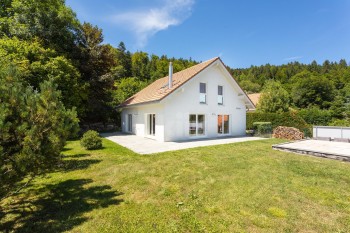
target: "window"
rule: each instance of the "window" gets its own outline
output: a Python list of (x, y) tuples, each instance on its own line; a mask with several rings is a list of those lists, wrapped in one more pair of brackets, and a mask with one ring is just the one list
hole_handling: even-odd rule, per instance
[(218, 103), (219, 105), (223, 105), (223, 86), (220, 86), (219, 84), (218, 89)]
[(229, 115), (218, 115), (218, 134), (229, 134)]
[(201, 115), (191, 114), (189, 116), (189, 135), (192, 136), (196, 136), (205, 135), (205, 115)]
[(128, 131), (128, 132), (132, 132), (132, 114), (128, 114), (128, 123), (127, 121), (128, 125), (128, 129), (127, 127)]
[(200, 103), (206, 103), (206, 83), (200, 83)]
[(155, 114), (148, 114), (148, 134), (154, 136), (155, 134)]

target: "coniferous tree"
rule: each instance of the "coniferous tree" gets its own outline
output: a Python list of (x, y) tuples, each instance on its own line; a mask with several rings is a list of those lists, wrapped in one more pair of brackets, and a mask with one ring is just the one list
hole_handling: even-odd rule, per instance
[(61, 158), (60, 154), (68, 137), (77, 133), (78, 127), (78, 121), (75, 110), (67, 110), (60, 100), (61, 96), (60, 92), (56, 90), (56, 86), (50, 81), (45, 81), (40, 84), (40, 92), (34, 91), (32, 87), (25, 85), (19, 77), (18, 73), (12, 68), (5, 69), (5, 64), (2, 64), (2, 69), (0, 72), (0, 171), (0, 199), (11, 194), (16, 189), (18, 189), (18, 182), (27, 176), (28, 180), (36, 176), (45, 173), (51, 169), (56, 167)]

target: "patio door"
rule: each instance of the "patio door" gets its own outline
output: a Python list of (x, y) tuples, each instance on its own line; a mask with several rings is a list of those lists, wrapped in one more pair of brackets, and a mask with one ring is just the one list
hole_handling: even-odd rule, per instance
[(155, 114), (148, 114), (148, 134), (152, 136), (155, 136)]
[(217, 117), (218, 122), (216, 123), (218, 123), (217, 128), (218, 130), (217, 132), (219, 135), (223, 135), (231, 133), (230, 132), (229, 127), (230, 129), (229, 122), (229, 115), (218, 115), (218, 119)]

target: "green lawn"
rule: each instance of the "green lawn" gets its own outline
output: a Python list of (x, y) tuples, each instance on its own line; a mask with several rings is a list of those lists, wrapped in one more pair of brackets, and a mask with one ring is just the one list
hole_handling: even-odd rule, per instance
[(64, 152), (65, 158), (61, 168), (45, 177), (36, 179), (30, 186), (17, 196), (1, 202), (4, 214), (0, 212), (0, 230), (13, 229), (17, 232), (45, 232), (49, 233), (66, 231), (77, 232), (350, 232), (350, 164), (338, 161), (304, 156), (272, 150), (271, 145), (282, 141), (273, 139), (200, 148), (150, 155), (139, 155), (104, 139), (104, 150), (88, 151), (81, 148), (78, 141), (69, 142)]

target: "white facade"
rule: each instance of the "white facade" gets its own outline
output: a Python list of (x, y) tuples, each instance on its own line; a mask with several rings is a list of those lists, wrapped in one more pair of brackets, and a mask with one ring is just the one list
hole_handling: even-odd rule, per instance
[[(217, 61), (206, 68), (201, 72), (181, 86), (168, 96), (162, 100), (154, 103), (148, 103), (132, 106), (125, 107), (122, 112), (122, 131), (131, 133), (140, 136), (153, 138), (158, 141), (177, 141), (201, 138), (210, 138), (224, 136), (241, 136), (245, 135), (246, 123), (246, 104), (249, 99), (228, 72), (221, 61)], [(200, 103), (200, 98), (203, 98), (203, 94), (200, 94), (200, 83), (205, 83), (206, 89), (206, 103)], [(218, 92), (218, 86), (222, 86), (223, 92), (223, 104), (219, 104), (221, 98)], [(150, 118), (151, 114), (155, 114), (155, 126)], [(128, 122), (131, 117), (132, 125)], [(191, 136), (190, 132), (195, 134)], [(155, 131), (153, 136), (152, 130)]]

